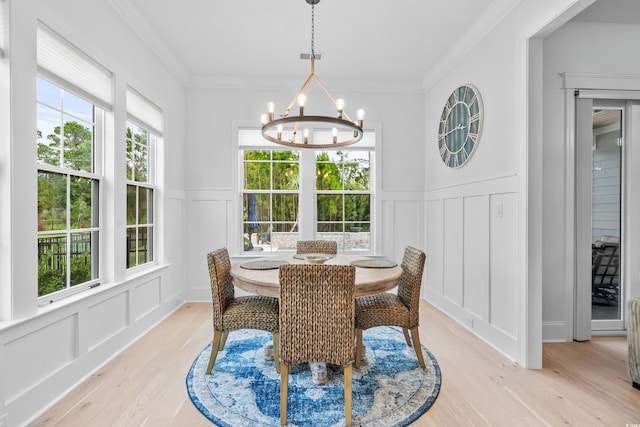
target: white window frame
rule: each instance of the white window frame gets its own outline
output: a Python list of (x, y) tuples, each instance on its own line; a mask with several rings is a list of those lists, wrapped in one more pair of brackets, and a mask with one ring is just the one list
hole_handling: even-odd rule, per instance
[[(284, 146), (278, 146), (262, 138), (259, 128), (252, 124), (234, 123), (233, 127), (234, 147), (233, 155), (237, 157), (232, 164), (233, 168), (232, 172), (237, 178), (234, 191), (235, 218), (230, 249), (241, 256), (256, 256), (256, 252), (244, 252), (242, 239), (244, 226), (243, 217), (243, 196), (245, 192), (243, 186), (243, 165), (244, 161), (243, 150), (273, 150), (280, 151), (290, 149)], [(315, 184), (315, 161), (316, 149), (301, 149), (300, 154), (300, 175), (299, 240), (312, 240), (316, 238), (317, 220), (317, 212), (316, 208), (317, 192)], [(379, 179), (377, 171), (376, 153), (381, 133), (380, 125), (374, 125), (365, 130), (365, 136), (364, 140), (350, 147), (342, 147), (339, 151), (370, 151), (370, 186), (369, 190), (371, 199), (370, 226), (370, 249), (366, 251), (358, 251), (359, 254), (366, 255), (378, 253), (377, 236), (380, 229), (377, 219), (380, 207), (376, 197), (376, 192), (379, 187)], [(278, 253), (274, 252), (263, 251), (259, 252), (260, 256)]]
[[(156, 222), (157, 216), (157, 200), (156, 171), (156, 149), (158, 142), (158, 136), (147, 124), (142, 124), (131, 115), (127, 120), (126, 128), (128, 128), (130, 123), (135, 125), (147, 131), (148, 135), (147, 170), (147, 181), (136, 181), (127, 177), (125, 181), (125, 194), (127, 194), (127, 187), (132, 186), (136, 188), (136, 195), (142, 189), (146, 189), (151, 190), (152, 194), (152, 205), (151, 203), (152, 215), (151, 222), (143, 224), (138, 223), (138, 215), (139, 209), (138, 202), (139, 198), (136, 196), (136, 224), (126, 224), (127, 236), (130, 229), (136, 229), (135, 235), (138, 236), (138, 230), (143, 227), (149, 228), (150, 234), (147, 238), (151, 241), (150, 245), (151, 259), (144, 263), (131, 266), (126, 268), (129, 272), (148, 267), (157, 264), (157, 254), (156, 250), (157, 232)], [(128, 250), (129, 246), (127, 241), (127, 247), (126, 256), (128, 260), (129, 254)], [(138, 258), (138, 245), (136, 245), (136, 261)]]
[[(38, 162), (36, 173), (44, 172), (61, 174), (67, 177), (66, 225), (64, 230), (37, 232), (38, 242), (41, 236), (65, 234), (66, 238), (66, 266), (65, 289), (47, 294), (38, 297), (38, 305), (47, 304), (74, 294), (83, 290), (98, 286), (101, 282), (102, 264), (101, 259), (103, 234), (102, 219), (103, 184), (104, 180), (102, 156), (105, 136), (105, 111), (74, 88), (50, 80), (45, 76), (37, 76), (46, 80), (66, 92), (72, 93), (93, 105), (93, 172), (89, 172)], [(97, 182), (98, 186), (97, 200), (93, 204), (92, 215), (94, 216), (93, 227), (77, 229), (72, 229), (70, 225), (70, 197), (69, 180), (72, 176), (90, 179)], [(71, 271), (71, 234), (85, 232), (98, 234), (97, 244), (92, 243), (91, 257), (92, 261), (92, 269), (96, 271), (96, 278), (77, 285), (70, 285)], [(62, 116), (73, 116), (64, 110), (64, 104), (61, 110), (54, 106), (48, 105), (37, 99), (36, 104), (59, 111)], [(61, 138), (61, 149), (64, 144)], [(60, 125), (64, 125), (63, 118)]]
[[(316, 160), (318, 152), (326, 151), (335, 152), (339, 151), (346, 152), (369, 152), (369, 171), (370, 175), (369, 180), (369, 189), (365, 190), (348, 190), (343, 188), (340, 190), (318, 190), (314, 181), (314, 190), (315, 194), (314, 201), (314, 238), (322, 238), (317, 230), (319, 222), (317, 215), (317, 200), (319, 195), (324, 195), (341, 196), (343, 201), (342, 206), (344, 215), (345, 204), (344, 201), (349, 195), (360, 195), (364, 194), (369, 195), (370, 208), (369, 231), (369, 250), (359, 250), (355, 248), (344, 249), (345, 252), (362, 253), (371, 253), (374, 247), (373, 238), (375, 205), (374, 201), (375, 189), (375, 175), (373, 175), (373, 171), (375, 163), (375, 150), (369, 147), (359, 148), (353, 147), (342, 147), (344, 148), (332, 150), (314, 150), (314, 171), (317, 164)], [(343, 244), (349, 232), (346, 228), (348, 223), (352, 222), (343, 217), (342, 221), (337, 221), (334, 223), (341, 223), (345, 225), (345, 229), (342, 233)], [(344, 247), (339, 241), (338, 248)], [(327, 162), (330, 163), (341, 165), (335, 162)], [(351, 237), (358, 237), (355, 233)]]

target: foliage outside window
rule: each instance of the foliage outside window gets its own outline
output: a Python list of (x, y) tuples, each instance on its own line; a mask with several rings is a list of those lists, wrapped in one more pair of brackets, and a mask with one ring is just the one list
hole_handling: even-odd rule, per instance
[(244, 251), (261, 250), (274, 250), (279, 248), (272, 242), (272, 234), (279, 233), (298, 234), (298, 223), (300, 172), (299, 153), (294, 151), (246, 150), (243, 154), (243, 190), (242, 194), (243, 206)]
[(38, 76), (37, 83), (37, 132), (38, 200), (38, 296), (44, 296), (79, 285), (97, 283), (99, 270), (98, 255), (100, 228), (98, 211), (100, 177), (96, 157), (100, 143), (96, 120), (103, 112), (90, 102)]
[(155, 137), (149, 130), (128, 121), (126, 130), (127, 160), (127, 204), (126, 208), (127, 224), (126, 228), (127, 242), (126, 265), (128, 269), (153, 261), (154, 213), (154, 188), (152, 156)]
[(370, 188), (371, 177), (370, 170), (370, 151), (342, 150), (344, 151), (316, 151), (316, 234), (317, 238), (327, 240), (337, 240), (339, 248), (346, 250), (371, 250), (371, 214), (372, 198)]
[(373, 177), (372, 168), (375, 151), (375, 132), (371, 131), (366, 134), (366, 140), (356, 148), (347, 147), (340, 150), (271, 150), (272, 145), (264, 142), (259, 130), (240, 129), (238, 135), (240, 159), (240, 201), (242, 209), (242, 232), (245, 252), (295, 250), (297, 241), (303, 236), (307, 239), (319, 239), (336, 241), (341, 251), (358, 251), (369, 252), (373, 250), (372, 226), (373, 192), (372, 187)]

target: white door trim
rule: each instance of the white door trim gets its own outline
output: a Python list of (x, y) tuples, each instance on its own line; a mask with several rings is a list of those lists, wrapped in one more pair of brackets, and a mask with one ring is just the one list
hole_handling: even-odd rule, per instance
[[(571, 73), (561, 73), (565, 95), (565, 117), (566, 121), (565, 146), (565, 164), (566, 168), (565, 185), (565, 243), (565, 255), (567, 263), (571, 267), (566, 269), (565, 282), (565, 295), (569, 296), (565, 301), (565, 319), (567, 319), (567, 339), (575, 338), (574, 331), (581, 331), (585, 328), (575, 326), (576, 312), (576, 302), (574, 298), (577, 294), (576, 287), (576, 250), (575, 246), (576, 238), (576, 185), (576, 111), (575, 94), (578, 89), (582, 96), (603, 99), (640, 99), (640, 75), (614, 75)], [(629, 251), (629, 248), (625, 247), (626, 257), (631, 256), (634, 251)], [(633, 283), (628, 283), (633, 295), (636, 288)], [(583, 336), (582, 331), (579, 336)]]

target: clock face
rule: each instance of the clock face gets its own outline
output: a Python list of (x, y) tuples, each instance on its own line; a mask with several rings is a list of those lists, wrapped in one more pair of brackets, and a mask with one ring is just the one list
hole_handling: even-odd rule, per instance
[(483, 111), (482, 102), (478, 90), (470, 85), (463, 85), (454, 90), (448, 99), (443, 109), (440, 120), (438, 139), (439, 152), (445, 164), (453, 169), (464, 165), (474, 151), (478, 143), (481, 131), (483, 118)]

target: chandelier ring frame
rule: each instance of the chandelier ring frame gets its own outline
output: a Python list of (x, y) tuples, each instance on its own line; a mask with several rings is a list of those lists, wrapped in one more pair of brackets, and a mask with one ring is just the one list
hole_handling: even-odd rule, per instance
[[(267, 123), (262, 126), (262, 136), (269, 141), (285, 146), (303, 148), (333, 148), (351, 145), (363, 138), (363, 129), (355, 123), (344, 119), (310, 115), (308, 116), (288, 116), (275, 119)], [(311, 144), (292, 140), (278, 139), (267, 133), (271, 130), (275, 130), (278, 125), (283, 125), (292, 123), (296, 124), (295, 128), (297, 134), (298, 123), (305, 122), (336, 125), (332, 127), (348, 128), (354, 132), (354, 137), (348, 140), (338, 141), (334, 143)]]

